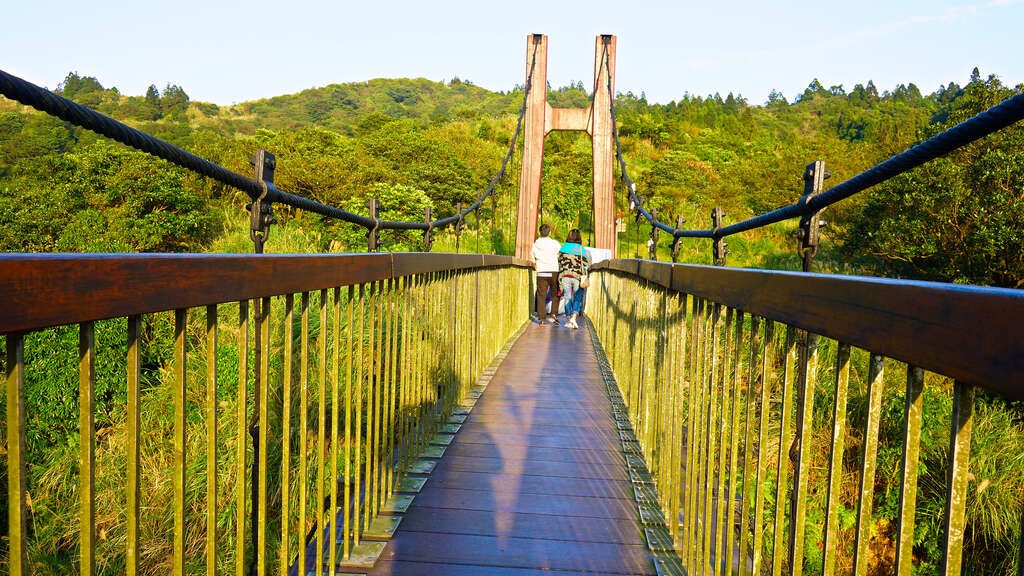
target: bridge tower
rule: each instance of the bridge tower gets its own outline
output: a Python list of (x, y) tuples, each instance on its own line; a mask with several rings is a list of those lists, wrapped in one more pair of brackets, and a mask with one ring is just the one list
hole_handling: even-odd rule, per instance
[(586, 131), (592, 138), (595, 247), (611, 250), (615, 255), (616, 245), (613, 169), (614, 155), (613, 126), (610, 109), (614, 92), (615, 54), (616, 38), (612, 35), (601, 35), (596, 38), (593, 101), (586, 109), (566, 109), (552, 108), (546, 101), (547, 75), (547, 35), (533, 34), (527, 37), (527, 52), (526, 73), (530, 88), (526, 103), (524, 126), (524, 147), (520, 185), (517, 226), (516, 257), (527, 259), (537, 233), (544, 145), (544, 137), (553, 130)]

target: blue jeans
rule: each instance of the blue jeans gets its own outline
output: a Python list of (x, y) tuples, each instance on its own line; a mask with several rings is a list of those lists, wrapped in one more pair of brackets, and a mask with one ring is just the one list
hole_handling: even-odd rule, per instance
[(572, 277), (565, 277), (561, 279), (562, 297), (566, 301), (564, 311), (567, 316), (571, 316), (579, 313), (582, 302), (582, 291), (580, 287), (580, 279)]

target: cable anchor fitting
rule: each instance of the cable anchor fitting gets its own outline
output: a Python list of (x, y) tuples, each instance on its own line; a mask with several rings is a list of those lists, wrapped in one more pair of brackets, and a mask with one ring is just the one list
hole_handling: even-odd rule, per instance
[[(673, 234), (673, 239), (671, 247), (671, 255), (673, 263), (678, 262), (678, 259), (681, 247), (681, 236)], [(677, 215), (676, 217), (675, 232), (678, 232), (682, 227), (686, 220), (683, 216)]]
[(264, 245), (269, 235), (270, 226), (278, 222), (272, 211), (272, 202), (266, 199), (273, 184), (276, 161), (273, 154), (265, 150), (258, 150), (250, 161), (255, 169), (255, 178), (261, 189), (261, 194), (245, 207), (250, 216), (250, 237), (254, 244), (255, 253), (263, 253)]
[(433, 239), (433, 230), (434, 226), (432, 222), (432, 211), (430, 207), (425, 208), (425, 219), (427, 227), (424, 233), (423, 240), (425, 252), (430, 252), (432, 247)]
[[(820, 240), (820, 229), (828, 223), (819, 218), (821, 211), (817, 211), (801, 217), (798, 229), (793, 233), (798, 242), (798, 254), (801, 258), (803, 272), (810, 272), (813, 259), (816, 255)], [(825, 169), (825, 163), (821, 161), (814, 161), (806, 167), (803, 178), (805, 184), (804, 193), (800, 200), (800, 204), (806, 205), (811, 199), (824, 191), (824, 181), (830, 177), (831, 173)]]
[(652, 218), (650, 235), (648, 242), (648, 251), (649, 259), (653, 260), (657, 260), (657, 248), (659, 228), (656, 226), (657, 218), (657, 210), (652, 208), (651, 213)]
[(456, 236), (456, 252), (458, 253), (460, 249), (461, 234), (463, 230), (464, 216), (462, 212), (463, 210), (463, 202), (459, 201), (457, 205), (457, 219), (454, 227), (454, 231)]
[(369, 217), (373, 223), (372, 227), (368, 229), (367, 235), (368, 249), (369, 252), (376, 252), (379, 247), (379, 235), (380, 221), (378, 216), (380, 207), (380, 201), (376, 198), (372, 198), (368, 201)]
[(718, 231), (722, 226), (723, 219), (726, 214), (721, 207), (716, 207), (712, 209), (713, 231), (713, 265), (718, 266), (725, 266), (726, 262), (726, 257), (730, 252), (728, 249), (728, 243), (724, 241), (724, 236), (719, 236)]

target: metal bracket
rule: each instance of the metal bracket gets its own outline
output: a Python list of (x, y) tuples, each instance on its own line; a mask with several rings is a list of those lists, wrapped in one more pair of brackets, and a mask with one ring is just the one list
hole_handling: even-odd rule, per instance
[(369, 229), (367, 233), (368, 251), (371, 252), (377, 252), (379, 245), (379, 227), (380, 221), (378, 216), (380, 205), (379, 200), (375, 198), (371, 198), (368, 202), (369, 217), (373, 222), (373, 227)]
[[(802, 259), (804, 272), (810, 272), (812, 262), (817, 252), (820, 239), (820, 228), (825, 226), (826, 222), (819, 219), (820, 210), (811, 214), (801, 217), (798, 230), (794, 234), (798, 241), (798, 253)], [(808, 165), (803, 176), (805, 184), (804, 193), (800, 200), (800, 204), (805, 204), (812, 198), (823, 192), (824, 188), (824, 180), (828, 179), (832, 174), (825, 169), (824, 161), (815, 161)]]
[[(657, 260), (657, 246), (659, 229), (652, 222), (650, 235), (648, 243), (648, 252), (650, 260)], [(657, 222), (657, 209), (651, 209), (652, 221)]]
[[(674, 263), (678, 261), (678, 258), (681, 247), (681, 236), (677, 236), (673, 235), (673, 239), (671, 247), (671, 256)], [(677, 231), (682, 228), (682, 224), (686, 222), (685, 218), (677, 214), (675, 227)]]
[(262, 190), (261, 195), (245, 206), (250, 215), (250, 236), (254, 244), (255, 253), (263, 253), (264, 245), (269, 235), (270, 225), (277, 223), (272, 211), (272, 202), (266, 199), (270, 188), (273, 184), (276, 161), (273, 154), (265, 150), (258, 150), (251, 160), (255, 173), (255, 178), (260, 184)]
[(725, 213), (723, 209), (719, 207), (712, 208), (713, 232), (713, 264), (716, 266), (724, 266), (726, 263), (726, 257), (729, 253), (728, 244), (722, 236), (718, 236), (718, 230), (722, 227), (722, 223)]

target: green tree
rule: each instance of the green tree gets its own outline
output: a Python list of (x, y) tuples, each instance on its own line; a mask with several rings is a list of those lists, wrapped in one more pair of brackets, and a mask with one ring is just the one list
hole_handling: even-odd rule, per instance
[(67, 75), (65, 79), (58, 88), (58, 92), (63, 96), (76, 102), (91, 107), (96, 108), (102, 100), (103, 87), (95, 77), (81, 76), (76, 72), (72, 72)]
[(141, 119), (151, 120), (159, 120), (162, 116), (160, 94), (156, 86), (151, 84), (148, 88), (144, 98), (146, 104), (147, 105), (143, 114), (145, 117)]
[(0, 250), (27, 251), (110, 252), (177, 252), (195, 250), (211, 239), (217, 218), (197, 191), (184, 185), (183, 172), (140, 152), (130, 151), (116, 144), (101, 142), (80, 152), (49, 157), (47, 162), (36, 165), (34, 171), (20, 171), (0, 198)]
[[(380, 182), (366, 190), (353, 194), (341, 206), (348, 211), (364, 215), (368, 213), (368, 203), (371, 198), (376, 198), (380, 203), (379, 219), (383, 221), (423, 221), (426, 209), (433, 206), (431, 200), (424, 191), (401, 184), (392, 184)], [(423, 249), (421, 231), (399, 230), (380, 230), (379, 235), (382, 251), (415, 251)], [(328, 223), (334, 237), (343, 245), (339, 248), (349, 251), (366, 251), (368, 230), (348, 224)]]
[[(863, 214), (857, 221), (846, 244), (847, 254), (876, 262), (883, 273), (934, 280), (1012, 287), (1024, 287), (1024, 128), (1013, 126), (879, 186), (871, 192)], [(1014, 93), (992, 76), (984, 80), (975, 72), (970, 83), (939, 112), (944, 121), (930, 127), (930, 133), (938, 133), (990, 107)]]
[(176, 119), (183, 119), (184, 115), (188, 108), (189, 98), (184, 89), (177, 85), (172, 84), (168, 84), (164, 90), (160, 100), (160, 107), (163, 114)]

